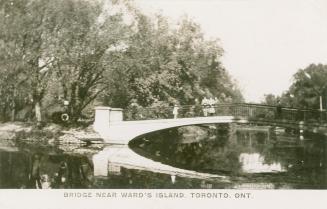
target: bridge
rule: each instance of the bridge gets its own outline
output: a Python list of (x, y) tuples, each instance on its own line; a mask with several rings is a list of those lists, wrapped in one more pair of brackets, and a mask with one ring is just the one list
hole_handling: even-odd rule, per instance
[[(301, 109), (285, 107), (242, 103), (230, 103), (226, 104), (221, 104), (213, 106), (189, 105), (179, 106), (177, 115), (173, 116), (173, 107), (157, 108), (142, 108), (140, 107), (123, 110), (119, 108), (99, 107), (95, 107), (95, 115), (94, 128), (100, 135), (106, 143), (119, 144), (127, 144), (133, 139), (139, 136), (156, 131), (177, 127), (192, 125), (207, 124), (230, 124), (249, 123), (284, 127), (298, 129), (302, 131), (305, 130), (315, 131), (318, 127), (325, 127), (326, 119), (326, 111), (307, 109)], [(211, 113), (204, 117), (206, 111)]]

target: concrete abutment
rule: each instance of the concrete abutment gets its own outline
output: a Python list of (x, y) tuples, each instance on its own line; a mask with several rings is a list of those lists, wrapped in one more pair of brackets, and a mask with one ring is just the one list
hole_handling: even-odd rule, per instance
[(114, 108), (102, 106), (97, 106), (99, 107), (95, 107), (95, 118), (93, 126), (95, 131), (99, 132), (104, 131), (110, 127), (110, 124), (113, 122), (122, 122), (123, 120), (123, 109), (119, 108)]

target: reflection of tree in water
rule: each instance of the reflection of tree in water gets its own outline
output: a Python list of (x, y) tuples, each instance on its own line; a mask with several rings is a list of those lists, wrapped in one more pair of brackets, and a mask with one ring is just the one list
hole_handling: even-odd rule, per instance
[(90, 162), (86, 157), (82, 158), (81, 156), (68, 156), (66, 161), (67, 165), (67, 182), (70, 188), (86, 188), (90, 187), (93, 172), (93, 168), (91, 163)]
[(41, 163), (41, 155), (39, 154), (35, 154), (30, 157), (30, 168), (28, 176), (28, 182), (27, 187), (30, 188), (42, 188), (41, 181), (41, 175), (40, 171)]
[(89, 188), (92, 183), (93, 175), (93, 166), (90, 162), (86, 156), (62, 155), (64, 156), (52, 156), (50, 159), (51, 162), (47, 162), (48, 166), (49, 165), (54, 162), (56, 163), (52, 166), (56, 169), (51, 172), (51, 188)]
[(273, 149), (272, 151), (275, 155), (279, 155), (281, 160), (284, 164), (288, 168), (289, 180), (295, 183), (301, 182), (301, 185), (307, 188), (313, 187), (314, 188), (320, 187), (323, 188), (327, 188), (327, 172), (326, 157), (327, 159), (326, 150), (327, 149), (326, 140), (321, 136), (316, 137), (315, 139), (303, 141), (301, 145), (294, 148), (286, 148), (280, 147), (277, 149)]
[(29, 174), (29, 181), (28, 188), (88, 188), (91, 182), (91, 176), (93, 171), (92, 166), (89, 161), (85, 156), (56, 155), (49, 156), (36, 154), (32, 157), (31, 170)]
[(26, 188), (27, 184), (26, 179), (28, 179), (28, 171), (29, 173), (28, 166), (28, 159), (24, 154), (15, 152), (4, 152), (0, 151), (0, 188)]
[(240, 164), (238, 158), (240, 150), (237, 144), (229, 142), (228, 130), (224, 127), (214, 129), (206, 140), (192, 143), (178, 143), (179, 139), (177, 129), (150, 134), (145, 138), (138, 139), (132, 142), (131, 145), (135, 151), (143, 155), (162, 162), (168, 164), (178, 167), (193, 170), (204, 172), (219, 173), (238, 173), (240, 169)]
[[(277, 174), (266, 174), (269, 181), (278, 183), (279, 184), (287, 182), (297, 188), (326, 188), (327, 184), (326, 159), (327, 159), (326, 152), (326, 140), (324, 136), (314, 135), (310, 135), (310, 140), (300, 141), (297, 136), (284, 134), (284, 135), (276, 136), (263, 146), (256, 144), (253, 148), (263, 156), (266, 164), (271, 164), (275, 162), (279, 162), (285, 170), (285, 173)], [(257, 174), (256, 177), (260, 174)]]
[(205, 147), (204, 145), (204, 150), (201, 161), (199, 166), (203, 167), (203, 171), (211, 172), (213, 173), (217, 173), (222, 172), (227, 174), (227, 173), (232, 175), (237, 174), (240, 172), (241, 165), (239, 161), (240, 148), (236, 144), (232, 143), (228, 143), (224, 146), (222, 147), (218, 145), (213, 142), (209, 142), (211, 143), (206, 143)]
[[(326, 160), (327, 162), (326, 145), (327, 140), (324, 137), (316, 135), (309, 137), (313, 140), (307, 140), (300, 142), (296, 136), (292, 135), (283, 136), (269, 135), (263, 132), (253, 131), (251, 133), (242, 131), (236, 132), (235, 136), (229, 136), (228, 131), (218, 128), (201, 141), (190, 143), (177, 143), (181, 141), (177, 129), (173, 130), (158, 132), (132, 141), (131, 145), (135, 151), (142, 155), (167, 164), (177, 167), (204, 172), (223, 174), (227, 174), (231, 176), (239, 177), (238, 180), (242, 179), (248, 182), (273, 182), (277, 187), (281, 187), (287, 184), (297, 188), (327, 188), (327, 172)], [(241, 153), (258, 153), (264, 160), (263, 165), (267, 165), (280, 164), (282, 169), (269, 171), (269, 170), (256, 173), (243, 173), (241, 169), (242, 165), (239, 158)], [(236, 140), (232, 138), (236, 137)]]
[[(248, 134), (239, 133), (236, 140), (230, 137), (226, 129), (210, 129), (208, 137), (204, 137), (202, 141), (183, 144), (179, 132), (175, 129), (153, 134), (132, 142), (133, 149), (141, 154), (161, 162), (182, 168), (212, 173), (225, 174), (234, 177), (232, 182), (269, 182), (274, 184), (276, 188), (283, 187), (288, 185), (292, 188), (327, 188), (327, 139), (317, 135), (308, 137), (302, 142), (293, 137), (279, 136), (269, 140), (262, 140), (265, 136), (259, 133), (252, 134), (252, 140), (250, 145)], [(199, 180), (176, 177), (176, 184), (172, 184), (170, 175), (121, 168), (121, 175), (111, 175), (107, 178), (93, 178), (93, 166), (90, 160), (86, 155), (74, 154), (64, 154), (61, 150), (50, 147), (41, 147), (34, 144), (30, 147), (21, 146), (19, 151), (6, 151), (0, 150), (0, 188), (121, 188), (201, 188), (208, 183), (211, 188), (228, 188), (228, 184), (223, 186), (221, 182), (211, 182), (203, 183)], [(259, 153), (264, 159), (264, 164), (280, 163), (287, 171), (280, 173), (261, 173), (245, 174), (240, 172), (241, 165), (239, 161), (240, 153)]]
[[(39, 165), (39, 161), (38, 157), (34, 157), (32, 160), (32, 156), (25, 154), (27, 153), (9, 152), (0, 152), (0, 188), (35, 188), (40, 185)], [(35, 162), (33, 166), (33, 161)]]
[(44, 188), (42, 189), (50, 188), (88, 188), (92, 184), (93, 172), (93, 166), (88, 157), (80, 155), (74, 155), (62, 154), (59, 150), (56, 152), (47, 150), (41, 151), (37, 149), (27, 149), (25, 146), (23, 152), (0, 152), (0, 188)]

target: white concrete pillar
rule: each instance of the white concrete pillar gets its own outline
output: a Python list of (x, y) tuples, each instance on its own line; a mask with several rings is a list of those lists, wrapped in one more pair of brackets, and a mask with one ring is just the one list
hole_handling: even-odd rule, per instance
[(94, 125), (93, 123), (94, 130), (99, 132), (104, 130), (108, 128), (109, 127), (110, 115), (110, 107), (106, 107), (98, 106), (99, 107), (95, 107), (95, 116)]
[(123, 121), (123, 113), (121, 108), (113, 108), (101, 106), (97, 106), (99, 107), (95, 107), (95, 116), (94, 125), (94, 130), (100, 132), (105, 130), (109, 128), (111, 122), (116, 122)]
[(119, 108), (110, 108), (109, 120), (109, 124), (111, 122), (118, 122), (123, 121), (123, 109)]

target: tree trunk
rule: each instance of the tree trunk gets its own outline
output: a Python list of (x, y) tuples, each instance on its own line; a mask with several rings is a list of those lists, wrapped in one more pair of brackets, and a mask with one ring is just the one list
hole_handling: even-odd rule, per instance
[(72, 82), (70, 89), (71, 87), (70, 99), (70, 103), (68, 111), (70, 116), (70, 120), (73, 122), (74, 122), (78, 121), (76, 119), (76, 113), (78, 102), (78, 96), (77, 98), (78, 93), (76, 92), (78, 92), (77, 88), (78, 90), (77, 84), (75, 81), (73, 84)]
[(12, 105), (11, 116), (11, 120), (12, 122), (15, 121), (15, 117), (16, 111), (15, 112), (16, 108), (16, 104), (15, 100), (16, 96), (16, 89), (14, 86), (14, 92), (12, 100)]
[(35, 113), (36, 119), (38, 123), (42, 121), (41, 112), (41, 106), (40, 101), (37, 101), (35, 104)]

